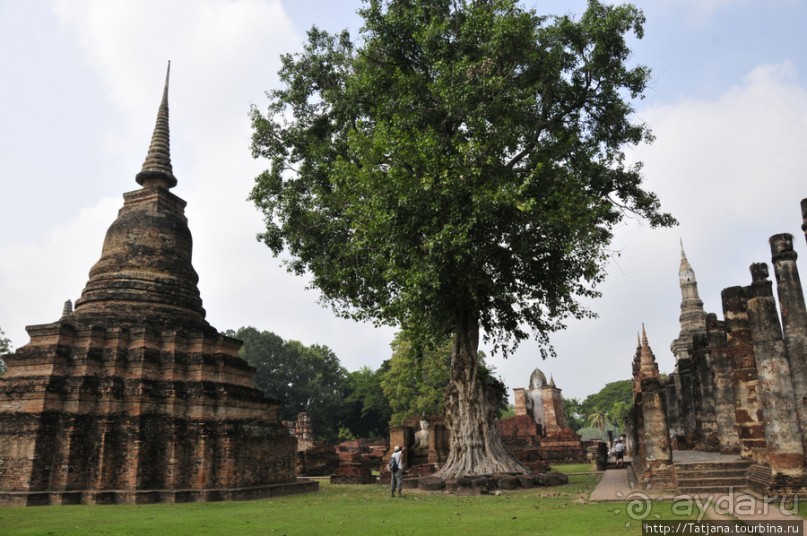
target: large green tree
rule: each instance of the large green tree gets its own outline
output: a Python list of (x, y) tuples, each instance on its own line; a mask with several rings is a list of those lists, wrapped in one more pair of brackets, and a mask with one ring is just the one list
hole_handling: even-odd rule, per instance
[(532, 334), (550, 354), (549, 334), (564, 327), (567, 318), (592, 316), (579, 299), (598, 296), (596, 285), (603, 280), (613, 228), (628, 212), (648, 220), (651, 226), (674, 224), (672, 217), (661, 212), (657, 196), (643, 188), (640, 166), (626, 163), (624, 148), (651, 139), (647, 127), (633, 118), (630, 100), (641, 96), (649, 78), (648, 68), (630, 65), (626, 33), (642, 37), (644, 16), (632, 5), (608, 5), (592, 0), (581, 17), (542, 17), (513, 0), (365, 0), (360, 13), (365, 22), (356, 45), (346, 31), (334, 35), (312, 28), (303, 52), (283, 56), (279, 74), (283, 87), (269, 92), (268, 110), (252, 109), (253, 155), (269, 159), (270, 168), (259, 176), (250, 197), (264, 214), (266, 229), (259, 237), (277, 255), (286, 250), (289, 271), (309, 276), (324, 298), (341, 315), (395, 325), (434, 337), (454, 336), (445, 411), (452, 448), (440, 476), (525, 470), (504, 448), (493, 424), (497, 409), (480, 379), (477, 355), (480, 333), (505, 354)]
[(584, 426), (584, 415), (582, 414), (581, 403), (577, 398), (567, 398), (563, 397), (562, 400), (563, 407), (566, 423), (572, 430), (576, 432)]
[[(381, 386), (392, 411), (391, 424), (400, 425), (407, 419), (414, 416), (443, 415), (446, 389), (449, 384), (450, 370), (453, 346), (452, 338), (446, 337), (441, 341), (425, 341), (416, 337), (411, 333), (404, 330), (397, 333), (391, 344), (392, 357), (386, 362), (387, 368), (382, 377)], [(507, 394), (506, 387), (485, 364), (485, 354), (479, 351), (479, 378), (489, 393), (498, 412), (507, 410)]]
[(392, 410), (382, 388), (382, 381), (389, 367), (387, 361), (377, 370), (373, 370), (369, 367), (364, 367), (348, 374), (348, 393), (345, 399), (346, 407), (343, 423), (355, 437), (386, 438), (388, 435), (388, 431)]
[[(588, 396), (580, 405), (580, 410), (583, 415), (588, 415), (596, 413), (608, 414), (610, 420), (618, 419), (625, 416), (627, 410), (632, 404), (632, 392), (633, 384), (632, 380), (621, 380), (606, 384), (601, 390)], [(621, 422), (613, 422), (619, 426), (622, 426)]]
[(306, 346), (297, 341), (286, 341), (272, 332), (258, 330), (252, 327), (243, 327), (236, 331), (228, 330), (227, 334), (243, 341), (241, 356), (257, 370), (254, 379), (255, 386), (282, 403), (278, 414), (285, 420), (294, 420), (299, 412), (306, 411), (311, 419), (315, 437), (325, 440), (336, 439), (345, 407), (344, 400), (348, 386), (347, 372), (341, 365), (337, 357), (328, 347), (318, 345)]

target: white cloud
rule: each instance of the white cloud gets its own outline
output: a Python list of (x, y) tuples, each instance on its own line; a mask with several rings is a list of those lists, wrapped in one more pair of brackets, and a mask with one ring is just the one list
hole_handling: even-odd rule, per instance
[(26, 325), (55, 322), (60, 316), (64, 302), (69, 299), (75, 303), (87, 279), (90, 268), (99, 259), (106, 230), (114, 219), (123, 199), (108, 198), (99, 200), (95, 206), (80, 209), (74, 217), (53, 227), (40, 240), (30, 243), (10, 242), (0, 243), (0, 258), (5, 259), (0, 265), (0, 294), (3, 298), (0, 310), (3, 321), (2, 328), (17, 348), (29, 341), (24, 329)]
[[(136, 189), (134, 177), (145, 156), (162, 90), (165, 62), (172, 59), (169, 103), (171, 114), (172, 161), (179, 184), (173, 191), (189, 203), (186, 211), (194, 238), (194, 265), (200, 277), (199, 286), (210, 323), (221, 330), (250, 325), (310, 344), (319, 343), (333, 347), (346, 367), (353, 370), (366, 363), (376, 366), (387, 357), (392, 329), (376, 329), (337, 318), (317, 303), (318, 292), (305, 289), (306, 281), (286, 273), (271, 253), (254, 238), (261, 228), (261, 217), (246, 199), (255, 177), (266, 164), (252, 160), (249, 152), (250, 128), (247, 114), (250, 103), (265, 104), (264, 92), (275, 84), (280, 54), (303, 42), (277, 0), (242, 0), (225, 2), (212, 0), (139, 1), (89, 0), (79, 3), (57, 0), (53, 9), (65, 29), (83, 46), (119, 116), (109, 119), (104, 146), (94, 149), (108, 152), (118, 160), (117, 172), (128, 177), (127, 189)], [(86, 209), (54, 231), (55, 238), (29, 245), (12, 244), (1, 250), (4, 258), (21, 257), (25, 262), (10, 266), (1, 274), (5, 283), (50, 278), (48, 285), (37, 290), (21, 286), (5, 294), (9, 303), (28, 303), (30, 310), (18, 310), (20, 322), (3, 320), (3, 327), (18, 347), (27, 341), (21, 325), (56, 320), (66, 297), (76, 298), (85, 284), (88, 271), (100, 254), (104, 231), (114, 221), (114, 212)], [(65, 257), (65, 249), (79, 241), (91, 254), (72, 254), (66, 264), (45, 263), (44, 259)], [(80, 231), (87, 228), (99, 230), (94, 234)], [(118, 209), (123, 202), (119, 197), (113, 204)], [(49, 275), (59, 269), (59, 278)]]
[[(674, 363), (668, 346), (677, 335), (680, 295), (678, 284), (679, 238), (683, 239), (688, 258), (695, 269), (706, 310), (722, 316), (720, 293), (725, 287), (750, 284), (749, 266), (753, 262), (770, 261), (769, 236), (782, 232), (793, 233), (804, 271), (807, 254), (801, 228), (800, 199), (807, 197), (807, 154), (803, 149), (807, 140), (807, 88), (797, 85), (794, 67), (788, 61), (775, 65), (761, 65), (753, 69), (744, 80), (714, 100), (687, 99), (640, 110), (641, 119), (652, 127), (657, 142), (636, 151), (636, 157), (644, 162), (647, 186), (659, 194), (664, 209), (672, 212), (681, 224), (674, 229), (652, 230), (645, 226), (627, 225), (618, 232), (613, 246), (623, 254), (610, 268), (603, 299), (592, 305), (601, 315), (600, 320), (575, 322), (567, 332), (555, 337), (559, 359), (543, 365), (545, 372), (554, 371), (559, 386), (579, 395), (592, 392), (605, 382), (628, 377), (637, 334), (645, 321), (650, 341), (662, 370), (670, 371)], [(508, 376), (523, 378), (523, 384), (536, 361), (507, 363)]]
[[(194, 261), (208, 318), (219, 330), (251, 325), (289, 338), (331, 346), (348, 369), (378, 365), (387, 355), (392, 332), (337, 319), (316, 303), (317, 292), (304, 290), (305, 280), (290, 276), (254, 237), (261, 227), (260, 217), (246, 200), (255, 176), (266, 163), (251, 160), (248, 149), (250, 132), (247, 115), (249, 103), (264, 104), (263, 92), (275, 85), (279, 54), (302, 42), (277, 1), (164, 1), (58, 0), (54, 7), (68, 35), (80, 41), (117, 113), (105, 119), (106, 144), (88, 148), (87, 172), (97, 172), (92, 152), (107, 153), (131, 190), (146, 151), (161, 93), (165, 62), (172, 59), (171, 116), (173, 165), (180, 184), (173, 191), (188, 202), (187, 214), (195, 242)], [(664, 207), (680, 219), (680, 228), (654, 231), (631, 222), (619, 229), (613, 247), (622, 255), (611, 264), (602, 299), (592, 304), (601, 319), (571, 323), (569, 330), (554, 338), (560, 358), (542, 364), (535, 344), (525, 344), (510, 360), (492, 359), (509, 387), (526, 386), (532, 368), (539, 365), (569, 396), (585, 396), (609, 381), (628, 378), (636, 334), (644, 321), (662, 370), (673, 366), (668, 347), (678, 332), (678, 240), (682, 237), (708, 310), (720, 312), (720, 289), (749, 282), (748, 264), (769, 258), (767, 237), (782, 231), (800, 235), (799, 200), (807, 195), (802, 179), (807, 175), (807, 89), (797, 84), (792, 64), (758, 66), (742, 81), (713, 100), (684, 99), (640, 110), (641, 118), (652, 126), (658, 141), (635, 154), (646, 163), (647, 187), (658, 192)], [(123, 199), (99, 199), (76, 182), (73, 197), (63, 202), (76, 207), (75, 217), (54, 224), (48, 234), (24, 243), (0, 236), (0, 324), (17, 347), (27, 341), (22, 325), (55, 321), (66, 298), (76, 299), (100, 253), (104, 234)], [(29, 212), (32, 220), (50, 216), (34, 203)], [(804, 241), (796, 240), (797, 249), (804, 260)], [(729, 5), (712, 1), (714, 10)]]

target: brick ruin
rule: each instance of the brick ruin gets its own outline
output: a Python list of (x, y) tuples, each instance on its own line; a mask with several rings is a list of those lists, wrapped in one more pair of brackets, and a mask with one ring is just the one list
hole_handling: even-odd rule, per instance
[[(400, 446), (403, 450), (403, 461), (409, 476), (414, 477), (428, 476), (436, 472), (447, 460), (449, 449), (449, 434), (441, 416), (424, 416), (408, 418), (401, 426), (390, 426), (388, 451), (384, 455), (383, 459), (388, 461), (395, 446)], [(381, 481), (389, 481), (389, 470), (384, 462), (381, 469)]]
[[(774, 296), (767, 263), (751, 264), (751, 281), (750, 285), (727, 287), (722, 292), (723, 321), (714, 313), (707, 314), (699, 297), (695, 275), (683, 251), (679, 279), (682, 295), (679, 337), (670, 345), (676, 359), (675, 369), (665, 380), (661, 379), (644, 335), (634, 359), (634, 406), (627, 424), (629, 449), (634, 456), (633, 467), (637, 481), (648, 485), (673, 487), (668, 474), (669, 464), (677, 451), (686, 450), (738, 454), (749, 463), (746, 482), (752, 490), (765, 495), (804, 495), (807, 491), (807, 475), (805, 471), (805, 450), (807, 443), (807, 309), (797, 267), (792, 234), (773, 235), (769, 241), (779, 307)], [(807, 199), (801, 201), (803, 229), (807, 235), (807, 203)]]
[[(548, 382), (543, 372), (536, 368), (530, 378), (530, 388), (514, 388), (516, 416), (496, 421), (496, 426), (504, 444), (528, 470), (535, 474), (549, 470), (550, 463), (586, 463), (587, 457), (579, 436), (566, 425), (562, 402), (561, 389), (557, 388), (553, 379)], [(388, 460), (394, 446), (401, 446), (408, 478), (416, 479), (433, 475), (445, 462), (450, 448), (449, 435), (441, 416), (426, 416), (407, 419), (402, 426), (390, 427), (389, 449), (382, 459)], [(382, 482), (389, 482), (389, 471), (383, 463), (380, 478)]]
[(586, 454), (579, 435), (566, 425), (561, 392), (556, 386), (553, 377), (547, 382), (546, 377), (542, 371), (536, 368), (530, 378), (529, 388), (514, 388), (515, 416), (497, 421), (496, 425), (505, 444), (525, 466), (533, 470), (545, 470), (549, 463), (586, 463)]
[(374, 484), (379, 480), (372, 472), (385, 465), (383, 461), (387, 446), (384, 442), (364, 438), (353, 440), (345, 441), (332, 448), (338, 456), (338, 465), (329, 478), (332, 484)]
[(339, 457), (334, 447), (323, 442), (314, 440), (314, 435), (311, 420), (306, 412), (300, 412), (295, 421), (283, 421), (290, 433), (297, 441), (295, 470), (297, 475), (312, 476), (325, 476), (330, 475), (338, 468), (340, 461)]
[(223, 335), (207, 323), (198, 288), (198, 277), (191, 263), (192, 239), (184, 212), (185, 202), (168, 190), (177, 184), (170, 161), (167, 78), (148, 155), (136, 179), (141, 188), (124, 194), (124, 204), (106, 235), (100, 260), (90, 270), (89, 279), (74, 309), (68, 301), (61, 317), (53, 323), (27, 326), (31, 341), (6, 358), (8, 371), (0, 380), (0, 504), (25, 505), (50, 504), (175, 502), (241, 499), (316, 490), (318, 483), (295, 479), (295, 440), (278, 418), (278, 402), (265, 397), (252, 383), (255, 370), (239, 357), (241, 342)]

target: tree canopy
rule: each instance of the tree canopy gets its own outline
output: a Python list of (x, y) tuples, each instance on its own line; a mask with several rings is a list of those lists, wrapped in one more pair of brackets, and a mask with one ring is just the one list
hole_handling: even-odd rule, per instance
[[(391, 344), (392, 356), (386, 363), (387, 368), (382, 377), (381, 384), (384, 394), (389, 402), (392, 412), (390, 424), (400, 425), (407, 419), (414, 416), (442, 415), (444, 411), (445, 394), (449, 381), (449, 373), (453, 346), (450, 338), (444, 338), (442, 342), (426, 342), (405, 331), (399, 331)], [(479, 352), (480, 379), (495, 395), (496, 405), (500, 411), (507, 411), (507, 388), (485, 364), (485, 353)]]
[(454, 335), (446, 415), (453, 446), (441, 475), (519, 470), (515, 460), (499, 463), (496, 457), (508, 457), (495, 434), (493, 404), (479, 377), (477, 354), (480, 335), (505, 353), (533, 334), (551, 354), (549, 334), (563, 328), (566, 319), (591, 315), (579, 298), (599, 296), (595, 286), (603, 280), (613, 227), (629, 212), (645, 219), (654, 227), (674, 224), (673, 217), (661, 211), (657, 196), (642, 187), (641, 164), (628, 164), (623, 148), (652, 139), (647, 126), (635, 120), (630, 100), (641, 97), (650, 75), (647, 67), (629, 65), (628, 32), (642, 38), (644, 15), (632, 5), (608, 5), (592, 0), (581, 18), (540, 16), (513, 0), (365, 0), (360, 13), (365, 22), (357, 45), (346, 31), (332, 35), (312, 27), (302, 53), (283, 55), (279, 77), (284, 87), (270, 91), (268, 110), (251, 109), (253, 156), (269, 159), (269, 169), (257, 177), (251, 197), (266, 219), (260, 238), (276, 255), (287, 251), (286, 264), (293, 273), (308, 274), (324, 298), (339, 314), (402, 327), (435, 338)]
[(382, 387), (382, 381), (389, 369), (389, 362), (385, 361), (380, 368), (374, 371), (369, 367), (363, 366), (360, 370), (348, 373), (348, 394), (345, 400), (346, 405), (343, 423), (355, 437), (387, 438), (389, 425), (392, 411)]
[(285, 341), (276, 334), (266, 331), (259, 331), (252, 327), (243, 327), (236, 331), (228, 331), (227, 334), (244, 341), (240, 354), (248, 363), (256, 368), (255, 385), (269, 396), (281, 402), (279, 414), (282, 419), (294, 420), (299, 412), (306, 411), (311, 419), (315, 437), (331, 441), (337, 437), (344, 409), (343, 401), (348, 387), (348, 375), (336, 356), (328, 347), (319, 345), (306, 346), (297, 341)]
[(619, 428), (623, 426), (623, 421), (632, 404), (632, 380), (621, 380), (606, 384), (601, 390), (588, 396), (580, 405), (580, 413), (585, 416), (600, 413), (607, 416), (607, 420)]

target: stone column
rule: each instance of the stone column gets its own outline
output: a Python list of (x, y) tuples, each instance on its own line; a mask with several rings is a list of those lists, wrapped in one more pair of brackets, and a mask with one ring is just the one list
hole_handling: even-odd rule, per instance
[(727, 356), (730, 361), (732, 386), (735, 404), (735, 415), (742, 457), (753, 458), (766, 446), (765, 440), (763, 412), (757, 392), (758, 382), (756, 363), (747, 312), (747, 293), (743, 287), (736, 286), (724, 289), (721, 293), (727, 336), (726, 345)]
[(644, 455), (646, 463), (655, 462), (664, 462), (669, 463), (672, 459), (663, 393), (663, 389), (658, 378), (644, 378), (641, 383), (642, 395), (642, 406), (644, 434)]
[(639, 370), (641, 397), (641, 407), (644, 432), (644, 456), (646, 465), (657, 465), (661, 463), (670, 463), (672, 458), (664, 397), (664, 389), (661, 384), (657, 365), (653, 354), (648, 343), (643, 325)]
[(554, 386), (554, 381), (543, 388), (543, 401), (545, 421), (545, 434), (548, 436), (556, 435), (565, 427), (565, 423), (562, 404), (561, 390)]
[(526, 415), (528, 414), (527, 410), (526, 393), (524, 388), (514, 388), (514, 405), (515, 415)]
[(798, 422), (794, 418), (796, 411), (790, 372), (781, 328), (772, 289), (772, 284), (768, 279), (768, 266), (762, 262), (751, 265), (752, 283), (748, 290), (748, 318), (753, 342), (759, 380), (759, 394), (765, 416), (765, 435), (768, 453), (768, 460), (773, 473), (794, 476), (802, 475), (804, 464), (804, 448)]
[(724, 322), (718, 321), (716, 315), (709, 313), (707, 317), (707, 334), (710, 350), (711, 373), (714, 390), (715, 414), (721, 452), (728, 453), (734, 453), (739, 452), (739, 440), (737, 430), (734, 396), (731, 373), (731, 364), (727, 349), (727, 339)]
[(786, 233), (772, 236), (770, 240), (772, 259), (777, 285), (785, 347), (789, 363), (797, 415), (805, 449), (807, 449), (807, 309), (796, 263), (797, 253), (793, 250), (792, 235)]
[(698, 333), (693, 336), (693, 361), (694, 383), (697, 429), (701, 432), (698, 436), (698, 449), (712, 451), (719, 450), (718, 428), (716, 418), (714, 388), (712, 376), (711, 351), (708, 338), (706, 333)]
[(696, 418), (695, 403), (695, 395), (693, 387), (693, 365), (691, 357), (682, 357), (678, 359), (676, 366), (676, 393), (679, 404), (681, 421), (683, 432), (683, 440), (686, 445), (680, 445), (685, 448), (693, 448), (699, 432)]
[(664, 385), (667, 408), (667, 421), (673, 450), (678, 450), (678, 438), (683, 435), (683, 429), (681, 425), (680, 412), (680, 402), (677, 396), (676, 387), (676, 377), (677, 373), (673, 372), (668, 377)]

